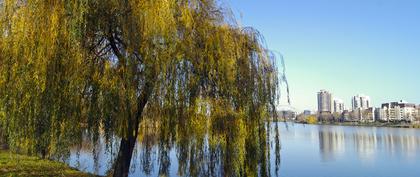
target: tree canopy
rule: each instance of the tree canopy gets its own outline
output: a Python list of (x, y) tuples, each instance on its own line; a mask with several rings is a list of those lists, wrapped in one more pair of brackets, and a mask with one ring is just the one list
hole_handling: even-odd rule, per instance
[[(275, 112), (275, 102), (278, 98), (278, 74), (274, 56), (266, 49), (258, 32), (250, 28), (241, 28), (215, 0), (11, 0), (0, 1), (0, 114), (1, 134), (11, 149), (30, 154), (36, 154), (46, 158), (64, 158), (69, 153), (67, 147), (72, 146), (86, 134), (94, 141), (103, 135), (109, 144), (114, 135), (121, 140), (113, 172), (115, 176), (126, 176), (141, 123), (146, 118), (162, 124), (161, 138), (172, 141), (176, 127), (194, 126), (194, 121), (203, 122), (204, 119), (213, 134), (219, 132), (234, 134), (243, 134), (242, 139), (225, 137), (226, 147), (250, 152), (255, 148), (268, 149), (262, 145), (254, 143), (266, 142), (268, 127), (265, 123)], [(256, 174), (256, 170), (247, 170), (241, 167), (233, 167), (233, 174)], [(237, 160), (244, 164), (253, 164), (244, 162), (243, 154), (228, 156)], [(252, 146), (246, 147), (255, 138)], [(194, 131), (201, 130), (195, 126)]]

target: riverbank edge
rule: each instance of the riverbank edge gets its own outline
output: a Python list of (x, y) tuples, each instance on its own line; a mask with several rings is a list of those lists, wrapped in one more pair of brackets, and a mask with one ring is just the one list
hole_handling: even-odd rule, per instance
[[(409, 124), (399, 123), (395, 123), (389, 122), (391, 123), (373, 122), (319, 122), (313, 125), (326, 125), (345, 126), (350, 126), (369, 127), (379, 127), (398, 128), (409, 128), (420, 129), (420, 124)], [(303, 122), (294, 122), (292, 123), (303, 124), (307, 124), (309, 123)]]
[(38, 157), (19, 154), (14, 153), (8, 150), (0, 150), (0, 176), (59, 176), (82, 177), (99, 177), (96, 175), (80, 171), (75, 168), (71, 167), (64, 163), (51, 160), (42, 159)]

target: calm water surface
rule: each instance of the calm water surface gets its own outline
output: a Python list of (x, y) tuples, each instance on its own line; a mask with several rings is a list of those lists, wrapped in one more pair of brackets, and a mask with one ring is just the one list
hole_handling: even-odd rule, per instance
[[(420, 129), (384, 128), (340, 126), (314, 125), (292, 124), (279, 123), (281, 149), (280, 154), (280, 168), (277, 175), (275, 170), (274, 139), (274, 132), (271, 132), (270, 143), (272, 149), (270, 153), (271, 163), (271, 168), (270, 172), (272, 176), (289, 177), (353, 177), (357, 176), (364, 177), (395, 177), (399, 176), (410, 177), (420, 176)], [(98, 145), (94, 154), (89, 150), (82, 150), (78, 152), (73, 150), (70, 157), (69, 164), (82, 170), (102, 175), (106, 173), (110, 166), (112, 161), (112, 152), (105, 151), (105, 147)], [(137, 145), (137, 150), (132, 162), (131, 172), (131, 176), (158, 176), (160, 166), (159, 151), (156, 146)], [(168, 151), (169, 163), (164, 166), (170, 176), (179, 176), (179, 168), (176, 146)], [(94, 159), (96, 159), (99, 163), (94, 163)]]
[(356, 176), (377, 177), (420, 176), (420, 130), (416, 129), (386, 128), (364, 127), (338, 126), (314, 125), (307, 125), (296, 124), (287, 126), (281, 126), (281, 142), (282, 146), (281, 155), (281, 159), (280, 176), (289, 177), (307, 177), (311, 176), (328, 177), (352, 177)]

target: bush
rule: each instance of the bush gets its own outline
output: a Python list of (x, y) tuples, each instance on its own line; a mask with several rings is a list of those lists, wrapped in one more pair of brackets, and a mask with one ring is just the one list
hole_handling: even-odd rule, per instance
[(312, 115), (310, 117), (309, 115), (306, 119), (306, 123), (311, 124), (317, 124), (318, 121), (316, 117)]

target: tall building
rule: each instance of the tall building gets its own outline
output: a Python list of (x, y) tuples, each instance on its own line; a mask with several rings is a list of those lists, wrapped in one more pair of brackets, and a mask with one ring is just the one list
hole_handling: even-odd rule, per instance
[(344, 110), (344, 104), (343, 100), (339, 99), (334, 99), (334, 112), (337, 113), (342, 113)]
[(351, 100), (352, 100), (352, 109), (355, 110), (356, 110), (356, 109), (361, 107), (361, 103), (360, 96), (353, 96)]
[(370, 97), (368, 96), (362, 96), (360, 97), (361, 101), (361, 108), (363, 109), (367, 109), (371, 107), (370, 104)]
[(321, 113), (332, 113), (333, 109), (332, 98), (332, 94), (325, 90), (321, 90), (317, 95), (318, 101), (318, 112)]
[(369, 109), (367, 108), (371, 107), (370, 98), (369, 96), (365, 96), (365, 95), (358, 94), (358, 95), (352, 97), (352, 108), (353, 110), (360, 109)]

